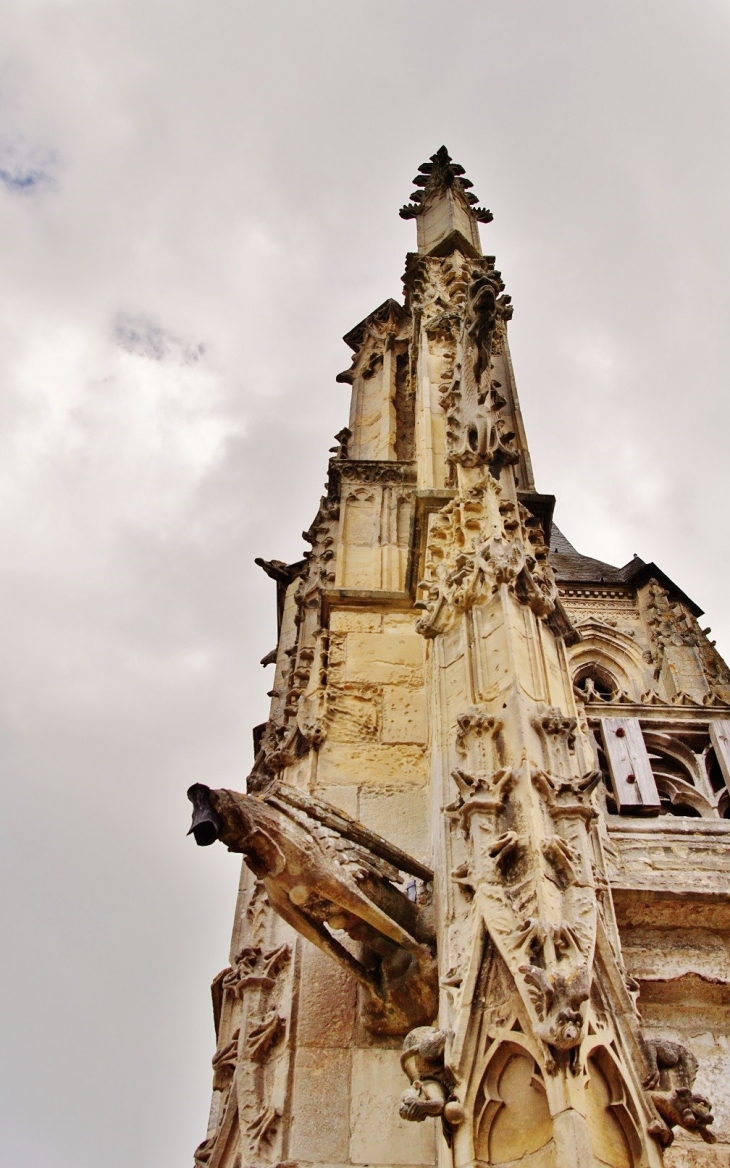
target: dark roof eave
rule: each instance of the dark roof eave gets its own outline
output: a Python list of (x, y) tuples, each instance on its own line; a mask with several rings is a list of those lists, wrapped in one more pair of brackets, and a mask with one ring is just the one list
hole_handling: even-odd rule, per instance
[(639, 588), (654, 578), (662, 585), (672, 597), (685, 604), (696, 618), (704, 615), (704, 610), (698, 605), (669, 577), (653, 562), (647, 563), (636, 557), (619, 571), (619, 578), (607, 579), (597, 577), (593, 580), (582, 577), (573, 579), (568, 575), (556, 574), (561, 589), (572, 587), (581, 588), (593, 585), (602, 585), (608, 587), (624, 584)]
[(646, 563), (637, 557), (621, 571), (626, 573), (624, 580), (639, 588), (650, 580), (655, 579), (673, 596), (687, 606), (696, 618), (704, 615), (704, 610), (691, 599), (684, 591), (653, 562)]

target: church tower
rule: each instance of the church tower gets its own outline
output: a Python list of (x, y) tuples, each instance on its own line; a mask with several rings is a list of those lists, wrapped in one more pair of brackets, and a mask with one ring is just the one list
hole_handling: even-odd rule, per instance
[(536, 490), (507, 340), (512, 307), (494, 257), (482, 253), (479, 226), (492, 220), (443, 146), (420, 169), (402, 217), (415, 220), (418, 248), (406, 258), (403, 303), (388, 299), (346, 335), (353, 363), (336, 379), (351, 388), (350, 415), (330, 458), (327, 485), (298, 563), (257, 560), (275, 584), (279, 644), (261, 664), (275, 666), (269, 721), (254, 731), (255, 762), (243, 793), (197, 785), (190, 790), (195, 838), (202, 846), (219, 840), (244, 858), (229, 965), (212, 984), (216, 1039), (209, 1131), (194, 1155), (197, 1168), (468, 1168), (491, 1165), (531, 1168), (718, 1168), (730, 1164), (730, 948), (730, 673), (697, 621), (702, 611), (661, 569), (636, 557), (620, 569), (579, 554), (552, 522), (554, 498)]

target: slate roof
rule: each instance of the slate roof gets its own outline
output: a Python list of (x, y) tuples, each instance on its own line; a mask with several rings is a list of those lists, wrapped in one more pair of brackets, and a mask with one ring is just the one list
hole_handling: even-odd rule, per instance
[(626, 583), (636, 569), (644, 566), (644, 561), (636, 557), (623, 567), (619, 568), (596, 559), (582, 555), (573, 546), (553, 522), (550, 540), (550, 561), (556, 573), (558, 581), (596, 583)]
[(553, 522), (550, 537), (550, 561), (559, 584), (625, 584), (638, 587), (653, 578), (663, 585), (672, 596), (686, 604), (697, 618), (704, 611), (690, 598), (653, 562), (647, 563), (637, 556), (620, 568), (581, 554), (573, 546)]

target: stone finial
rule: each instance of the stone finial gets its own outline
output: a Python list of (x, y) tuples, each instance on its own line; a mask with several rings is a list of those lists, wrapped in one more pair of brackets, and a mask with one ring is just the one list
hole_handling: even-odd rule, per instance
[(471, 191), (472, 183), (465, 175), (464, 167), (453, 162), (444, 145), (430, 159), (419, 167), (419, 174), (412, 180), (416, 189), (410, 196), (410, 202), (400, 209), (400, 216), (406, 219), (417, 218), (419, 251), (424, 254), (446, 254), (458, 247), (472, 256), (481, 254), (477, 222), (489, 223), (493, 217), (491, 211), (479, 206), (478, 197)]
[(459, 191), (470, 206), (472, 213), (479, 222), (487, 223), (492, 221), (493, 215), (490, 210), (478, 206), (479, 198), (471, 190), (473, 184), (465, 175), (465, 167), (453, 162), (445, 146), (441, 146), (428, 162), (418, 167), (419, 173), (412, 181), (415, 187), (421, 188), (410, 195), (411, 204), (406, 204), (400, 211), (400, 216), (405, 219), (419, 217), (429, 195), (438, 191), (442, 192), (452, 188)]

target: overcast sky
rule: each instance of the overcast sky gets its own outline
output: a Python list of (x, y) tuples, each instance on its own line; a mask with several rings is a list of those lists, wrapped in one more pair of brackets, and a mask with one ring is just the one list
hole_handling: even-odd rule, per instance
[(253, 564), (254, 556), (298, 559), (322, 489), (330, 438), (348, 419), (348, 389), (334, 380), (350, 359), (340, 336), (389, 296), (399, 296), (405, 251), (415, 248), (415, 225), (397, 217), (417, 167), (444, 142), (466, 171), (495, 222), (481, 231), (486, 251), (495, 253), (516, 307), (510, 338), (539, 490), (557, 494), (557, 521), (580, 550), (621, 565), (637, 553), (655, 561), (706, 610), (721, 649), (730, 654), (727, 590), (730, 3), (726, 0), (419, 0), (267, 0), (3, 0), (0, 9), (0, 735), (3, 765), (2, 1168), (181, 1168), (205, 1133), (214, 1042), (208, 983), (225, 964), (239, 864), (221, 848), (201, 852), (187, 839), (189, 783), (240, 786), (251, 762), (251, 727), (265, 718), (271, 677), (257, 662), (275, 644), (274, 586)]

